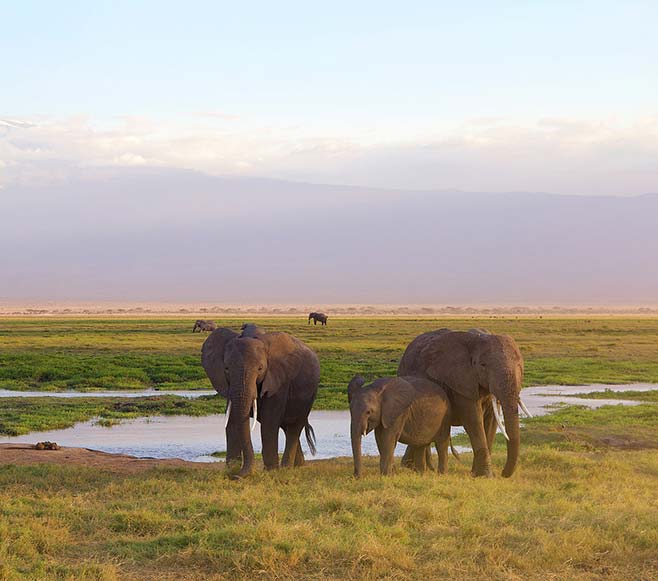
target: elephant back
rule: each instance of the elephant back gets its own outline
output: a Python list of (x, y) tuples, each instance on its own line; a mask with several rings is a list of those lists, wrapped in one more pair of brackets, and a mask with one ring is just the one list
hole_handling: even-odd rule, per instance
[(481, 339), (480, 334), (443, 329), (418, 335), (409, 345), (405, 351), (398, 367), (398, 375), (424, 377), (442, 386), (474, 400), (478, 395), (478, 383), (477, 374), (472, 364), (471, 352), (475, 343)]

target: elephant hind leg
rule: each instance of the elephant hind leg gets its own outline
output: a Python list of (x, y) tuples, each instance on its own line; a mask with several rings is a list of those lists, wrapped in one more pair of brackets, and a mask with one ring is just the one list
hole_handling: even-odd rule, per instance
[(305, 460), (301, 445), (299, 445), (297, 449), (297, 452), (295, 456), (294, 462), (294, 466), (297, 467), (302, 466), (305, 464)]
[(295, 424), (284, 427), (286, 438), (285, 446), (281, 466), (286, 467), (293, 466), (297, 460), (298, 449), (301, 454), (300, 436), (306, 420)]
[(414, 451), (412, 446), (407, 445), (407, 447), (401, 461), (401, 466), (405, 468), (414, 469), (414, 458), (413, 453)]
[(437, 451), (438, 457), (438, 463), (437, 470), (439, 474), (444, 474), (447, 472), (448, 462), (448, 455), (450, 439), (450, 432), (448, 427), (448, 432), (447, 436), (443, 433), (439, 435), (435, 442), (435, 446)]
[(483, 404), (483, 422), (487, 440), (487, 444), (490, 455), (492, 453), (497, 427), (493, 410), (493, 405), (495, 405), (492, 398), (491, 400), (485, 400)]

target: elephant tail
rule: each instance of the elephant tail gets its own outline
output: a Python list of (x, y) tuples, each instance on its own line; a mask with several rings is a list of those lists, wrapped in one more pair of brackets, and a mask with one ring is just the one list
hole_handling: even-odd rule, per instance
[(458, 462), (462, 463), (461, 457), (455, 448), (452, 441), (452, 440), (451, 436), (449, 441), (450, 445), (450, 449), (453, 455), (457, 460)]
[(315, 456), (317, 452), (316, 443), (316, 439), (314, 431), (308, 420), (305, 425), (305, 434), (309, 449), (312, 455)]

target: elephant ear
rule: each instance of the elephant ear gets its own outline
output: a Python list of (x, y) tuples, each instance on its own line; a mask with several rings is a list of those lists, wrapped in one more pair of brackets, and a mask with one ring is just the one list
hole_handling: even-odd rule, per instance
[(227, 344), (233, 339), (239, 335), (230, 329), (220, 327), (213, 331), (203, 343), (201, 351), (201, 359), (202, 365), (213, 387), (218, 393), (224, 397), (228, 397), (228, 385), (224, 370), (224, 355)]
[(393, 378), (386, 386), (382, 393), (382, 407), (381, 420), (384, 428), (388, 428), (393, 425), (398, 418), (410, 407), (417, 395), (415, 388), (408, 381), (398, 378)]
[(436, 336), (424, 350), (422, 356), (424, 360), (429, 362), (426, 372), (429, 378), (443, 386), (448, 388), (470, 399), (477, 399), (479, 395), (479, 385), (478, 374), (476, 369), (478, 346), (484, 339), (481, 335), (468, 332), (450, 332)]
[(267, 369), (261, 390), (261, 397), (275, 394), (286, 387), (298, 373), (303, 363), (303, 356), (301, 352), (303, 345), (286, 333), (278, 332), (264, 334), (257, 337), (266, 344), (268, 352), (268, 362)]
[(348, 403), (351, 403), (352, 399), (354, 395), (365, 383), (365, 379), (360, 375), (356, 374), (350, 381), (348, 385)]

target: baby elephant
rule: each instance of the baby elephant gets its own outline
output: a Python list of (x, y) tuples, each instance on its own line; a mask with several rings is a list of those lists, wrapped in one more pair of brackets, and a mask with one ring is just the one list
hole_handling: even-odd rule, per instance
[(357, 374), (349, 383), (348, 391), (351, 419), (351, 435), (355, 476), (359, 478), (362, 470), (361, 437), (374, 429), (380, 457), (380, 470), (382, 475), (392, 474), (395, 447), (398, 441), (409, 445), (412, 450), (416, 469), (423, 471), (426, 466), (425, 454), (427, 447), (434, 443), (439, 456), (438, 471), (442, 473), (446, 472), (451, 422), (449, 401), (442, 387), (424, 378), (412, 377), (383, 377), (364, 387), (365, 379)]

